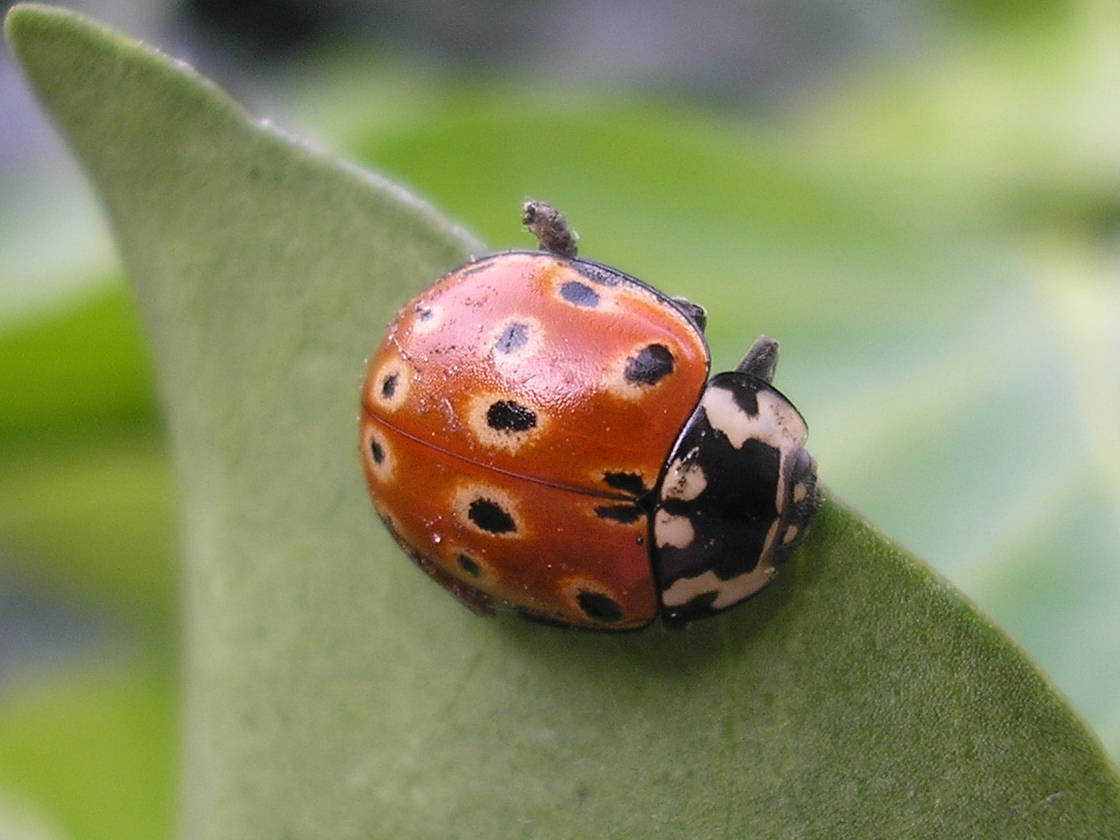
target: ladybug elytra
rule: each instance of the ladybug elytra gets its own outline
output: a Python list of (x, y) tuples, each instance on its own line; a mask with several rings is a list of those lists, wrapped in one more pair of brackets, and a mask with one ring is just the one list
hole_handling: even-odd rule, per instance
[(529, 618), (565, 625), (606, 630), (638, 629), (659, 616), (669, 626), (720, 613), (750, 597), (772, 580), (778, 566), (800, 542), (819, 504), (815, 463), (804, 448), (808, 428), (794, 406), (772, 385), (779, 345), (763, 335), (734, 370), (708, 378), (710, 356), (703, 335), (705, 311), (619, 271), (576, 256), (575, 235), (551, 206), (526, 201), (523, 221), (540, 242), (540, 251), (505, 251), (473, 260), (449, 273), (401, 309), (369, 362), (361, 398), (360, 442), (366, 478), (374, 506), (400, 545), (424, 570), (478, 613), (491, 614), (497, 602), (510, 605)]

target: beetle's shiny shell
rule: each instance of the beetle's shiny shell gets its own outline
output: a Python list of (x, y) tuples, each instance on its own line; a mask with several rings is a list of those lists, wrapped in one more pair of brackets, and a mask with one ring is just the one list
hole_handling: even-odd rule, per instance
[(657, 616), (660, 602), (650, 567), (648, 504), (667, 455), (699, 400), (708, 374), (708, 354), (701, 332), (685, 307), (636, 279), (596, 263), (542, 252), (502, 252), (458, 268), (408, 304), (398, 315), (370, 360), (362, 394), (361, 437), (365, 474), (375, 506), (399, 542), (426, 571), (477, 609), (486, 612), (497, 599), (543, 620), (602, 629), (639, 628)]

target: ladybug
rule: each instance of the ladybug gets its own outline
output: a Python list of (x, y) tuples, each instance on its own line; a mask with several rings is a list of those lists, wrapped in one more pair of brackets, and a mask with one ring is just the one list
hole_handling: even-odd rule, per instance
[(545, 203), (525, 202), (523, 222), (539, 241), (540, 250), (512, 250), (477, 258), (453, 270), (402, 308), (369, 361), (361, 394), (360, 447), (372, 503), (396, 540), (421, 568), (478, 613), (492, 614), (497, 603), (511, 605), (526, 617), (560, 625), (607, 630), (639, 629), (659, 616), (668, 627), (717, 614), (751, 597), (774, 578), (779, 565), (801, 541), (819, 504), (815, 462), (804, 448), (808, 428), (796, 408), (772, 385), (779, 344), (763, 335), (736, 368), (708, 379), (710, 357), (703, 335), (706, 318), (703, 308), (665, 294), (620, 270), (577, 257), (576, 237), (559, 213)]

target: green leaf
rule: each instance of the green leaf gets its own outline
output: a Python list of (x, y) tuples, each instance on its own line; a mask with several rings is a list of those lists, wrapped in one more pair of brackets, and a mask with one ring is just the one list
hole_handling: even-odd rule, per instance
[(20, 5), (7, 17), (8, 34), (35, 88), (80, 156), (110, 213), (154, 348), (180, 482), (187, 553), (187, 642), (184, 824), (186, 837), (711, 837), (1099, 837), (1120, 832), (1120, 783), (1094, 738), (1015, 647), (947, 586), (834, 501), (826, 505), (808, 541), (781, 581), (749, 607), (681, 633), (572, 634), (501, 617), (489, 622), (470, 615), (417, 572), (395, 549), (368, 507), (357, 458), (355, 420), (361, 361), (403, 299), (479, 246), (400, 189), (276, 134), (189, 70), (70, 13)]

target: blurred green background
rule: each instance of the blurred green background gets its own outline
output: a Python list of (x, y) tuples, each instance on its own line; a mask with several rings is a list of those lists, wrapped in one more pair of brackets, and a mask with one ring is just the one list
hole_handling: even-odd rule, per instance
[[(892, 4), (851, 0), (691, 4), (680, 9), (626, 1), (608, 8), (583, 0), (519, 5), (349, 2), (256, 4), (134, 2), (75, 5), (194, 64), (257, 113), (400, 181), (497, 247), (530, 245), (517, 226), (517, 203), (528, 195), (555, 201), (582, 233), (582, 252), (707, 306), (714, 364), (731, 366), (758, 332), (784, 343), (779, 383), (810, 419), (812, 448), (830, 491), (943, 573), (1018, 641), (1087, 719), (1116, 759), (1120, 754), (1120, 251), (1120, 11), (1113, 2)], [(147, 351), (95, 199), (33, 102), (6, 50), (0, 61), (0, 385), (0, 837), (169, 837), (174, 823), (177, 628), (175, 493)]]

